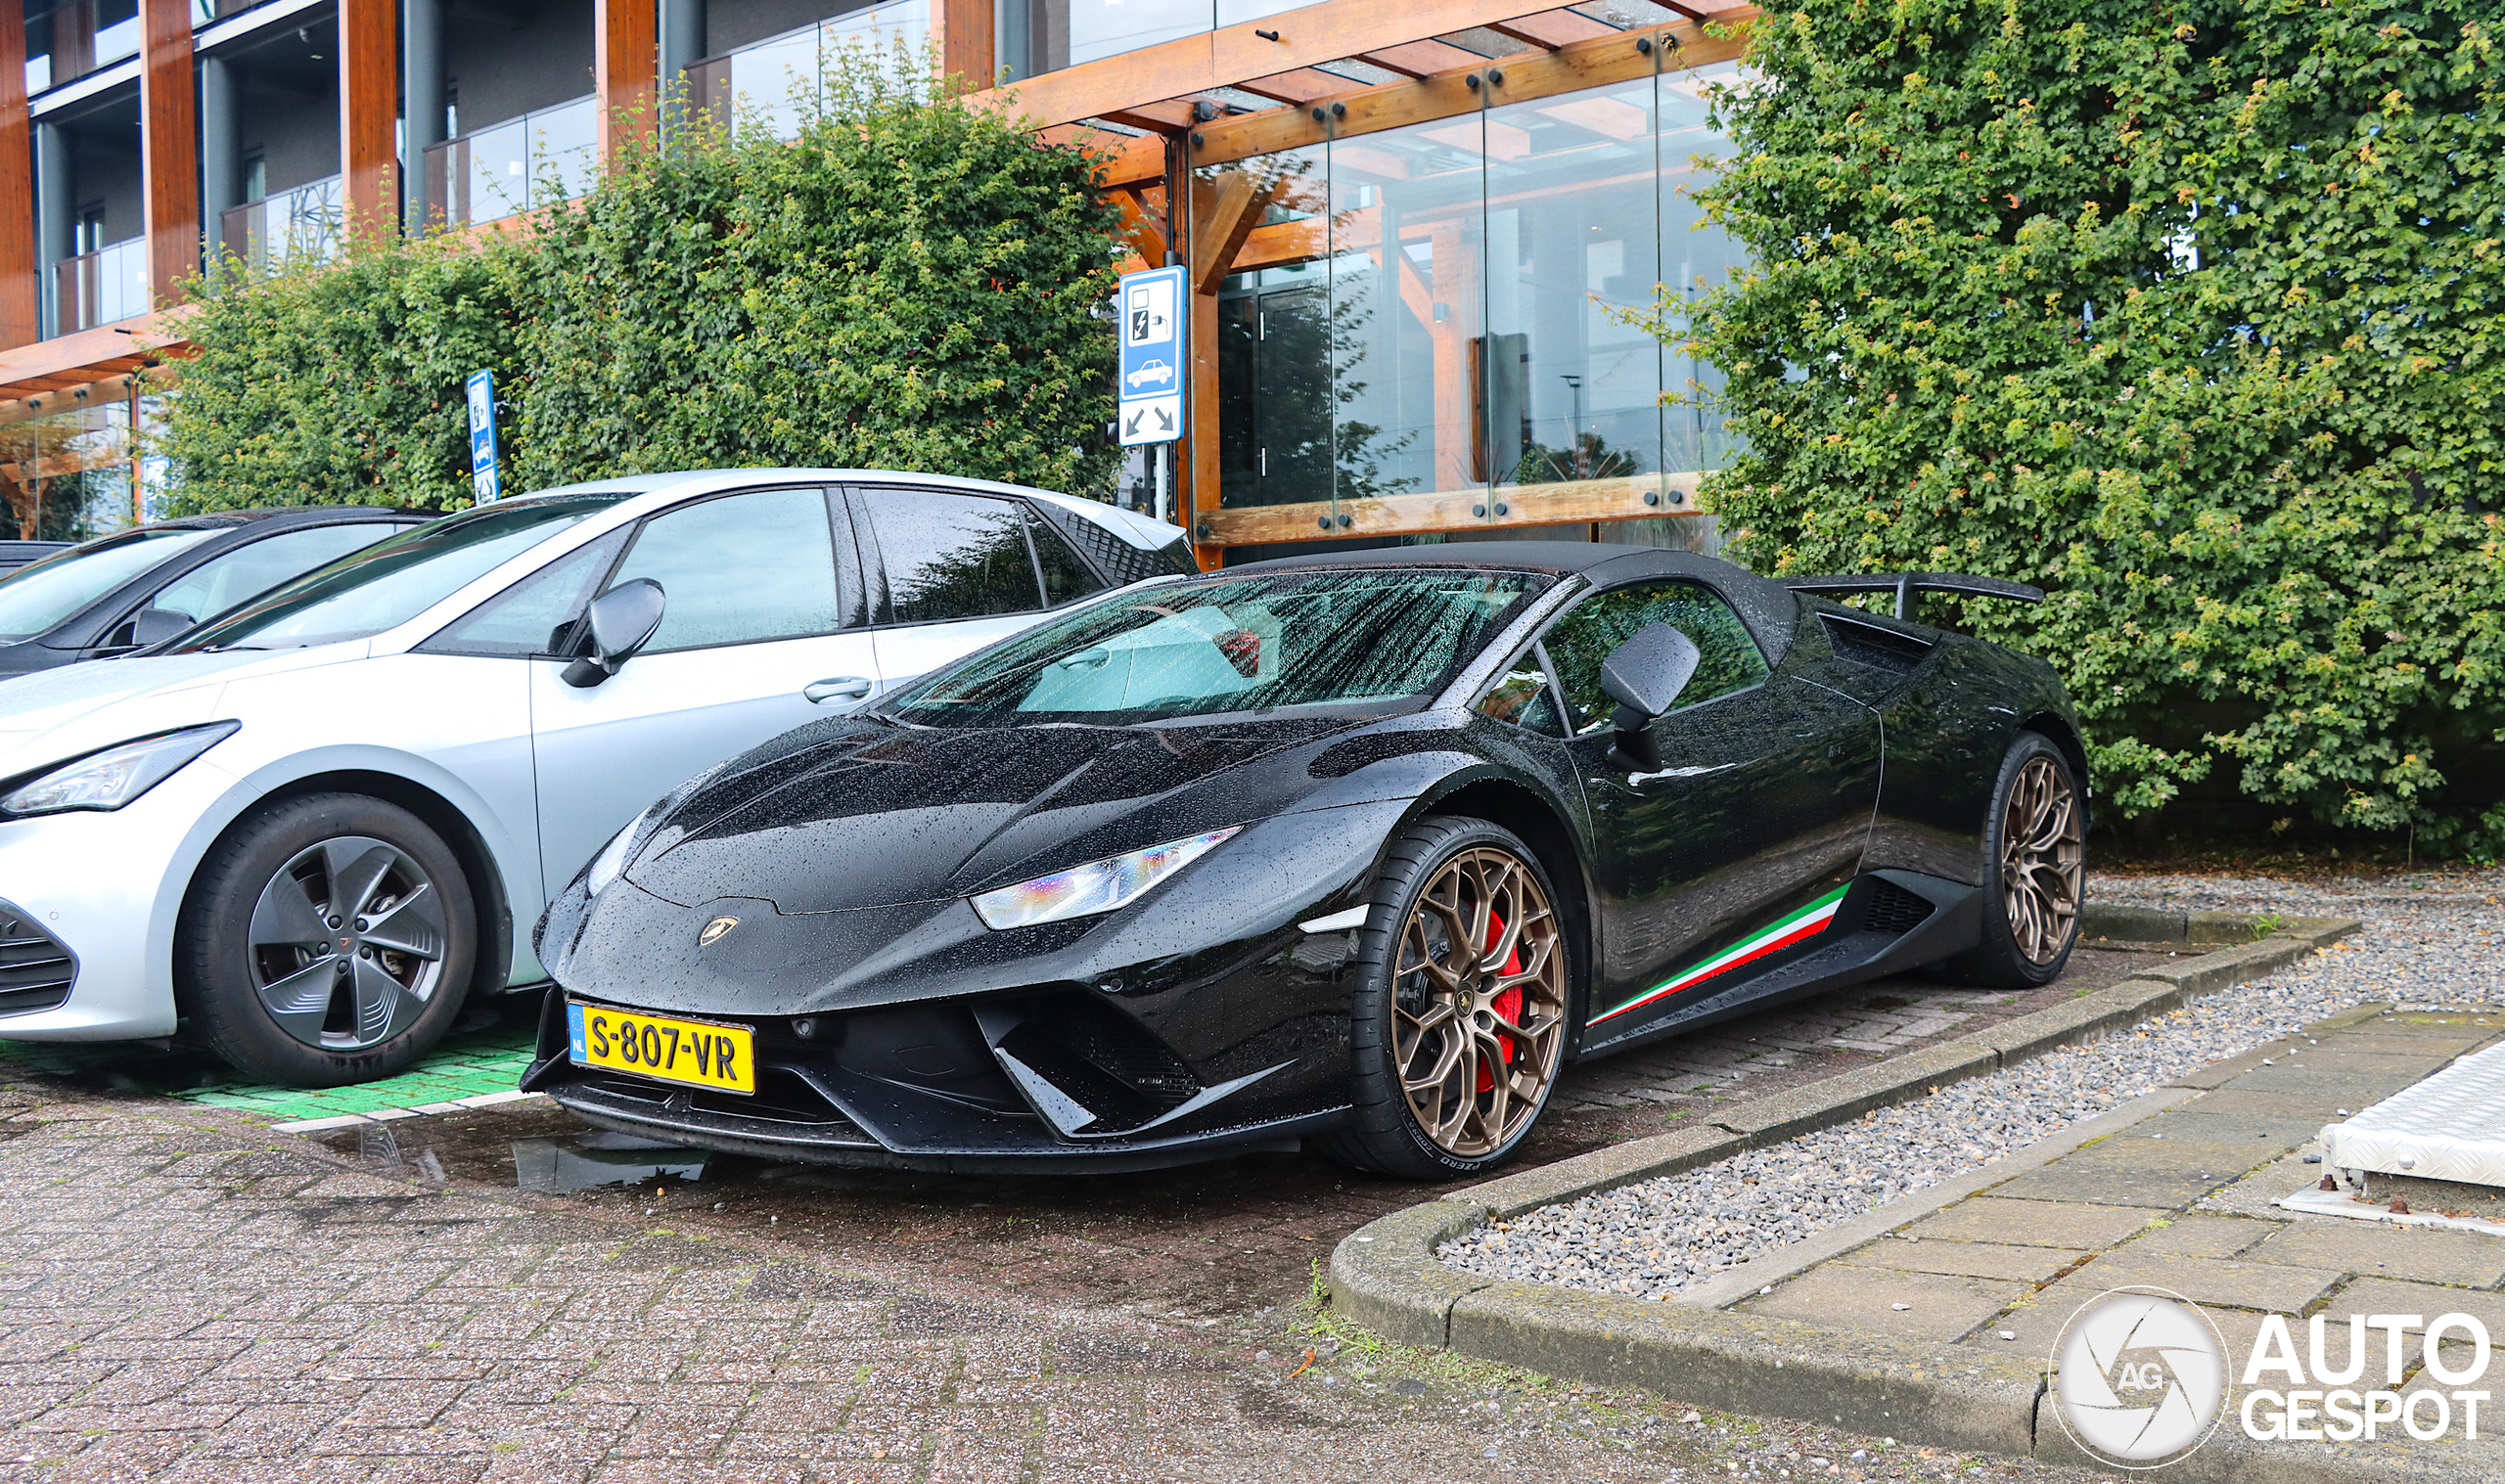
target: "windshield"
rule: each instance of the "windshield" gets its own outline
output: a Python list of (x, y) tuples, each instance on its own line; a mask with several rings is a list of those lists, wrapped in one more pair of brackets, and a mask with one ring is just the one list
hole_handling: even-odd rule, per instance
[(1526, 596), (1546, 587), (1551, 579), (1521, 572), (1422, 569), (1300, 571), (1148, 590), (1132, 598), (1094, 605), (938, 674), (900, 695), (889, 713), (909, 723), (943, 726), (993, 726), (1055, 720), (1116, 724), (1297, 706), (1384, 701), (1432, 694), (1479, 648)]
[(0, 578), (0, 643), (16, 643), (40, 635), (116, 587), (166, 559), (216, 534), (214, 529), (158, 529), (133, 531), (97, 540), (52, 556)]
[(494, 567), (626, 497), (627, 491), (598, 492), (496, 505), (451, 517), (366, 548), (281, 586), (218, 621), (193, 631), (174, 652), (239, 649), (297, 648), (368, 637), (404, 623)]

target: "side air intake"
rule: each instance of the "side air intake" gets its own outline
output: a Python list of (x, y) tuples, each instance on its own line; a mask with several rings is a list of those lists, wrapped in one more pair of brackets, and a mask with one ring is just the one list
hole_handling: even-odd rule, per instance
[(1910, 931), (1931, 917), (1935, 910), (1934, 905), (1917, 894), (1883, 878), (1873, 877), (1863, 923), (1863, 930), (1899, 935)]

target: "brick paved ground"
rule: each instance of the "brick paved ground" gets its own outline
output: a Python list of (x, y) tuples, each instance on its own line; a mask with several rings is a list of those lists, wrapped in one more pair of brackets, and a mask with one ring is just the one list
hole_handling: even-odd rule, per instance
[[(1141, 1176), (1015, 1180), (840, 1172), (719, 1157), (659, 1177), (564, 1192), (514, 1190), (516, 1165), (619, 1158), (544, 1102), (343, 1130), (319, 1142), (267, 1131), (274, 1108), (146, 1079), (104, 1060), (48, 1074), (21, 1059), (0, 1067), (0, 1479), (1544, 1479), (1658, 1481), (1688, 1476), (2072, 1478), (2028, 1464), (1934, 1457), (1791, 1423), (1701, 1417), (1661, 1398), (1575, 1393), (1351, 1336), (1345, 1348), (1298, 1300), (1339, 1236), (1426, 1192), (1293, 1155)], [(1690, 1110), (1846, 1070), (2126, 975), (2146, 953), (2084, 951), (2069, 978), (2032, 996), (1995, 996), (1911, 978), (1886, 981), (1574, 1070), (1532, 1159), (1660, 1132)]]
[(952, 1284), (881, 1282), (802, 1242), (736, 1237), (671, 1219), (619, 1221), (531, 1192), (387, 1178), (222, 1109), (86, 1098), (23, 1078), (0, 1090), (0, 1480), (797, 1481), (1442, 1479), (1640, 1481), (1714, 1476), (2082, 1479), (2031, 1464), (1957, 1459), (1792, 1424), (1695, 1415), (1654, 1397), (1580, 1393), (1435, 1357), (1335, 1343), (1318, 1327), (1193, 1336), (1102, 1315), (1060, 1316)]

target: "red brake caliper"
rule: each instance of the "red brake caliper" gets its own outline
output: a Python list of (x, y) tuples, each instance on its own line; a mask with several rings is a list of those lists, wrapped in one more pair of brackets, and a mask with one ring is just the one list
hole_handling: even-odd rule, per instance
[[(1519, 1024), (1524, 991), (1517, 985), (1502, 991), (1492, 1002), (1492, 1008), (1498, 1016), (1509, 1023)], [(1483, 949), (1491, 950), (1501, 939), (1505, 925), (1502, 919), (1491, 911), (1489, 934)], [(1522, 972), (1521, 947), (1518, 941), (1500, 971), (1504, 976)], [(1493, 1071), (1483, 1064), (1480, 1067), (1478, 1092), (1490, 1092), (1494, 1085)], [(1510, 1065), (1516, 1051), (1514, 1038), (1499, 1033), (1505, 1063)]]

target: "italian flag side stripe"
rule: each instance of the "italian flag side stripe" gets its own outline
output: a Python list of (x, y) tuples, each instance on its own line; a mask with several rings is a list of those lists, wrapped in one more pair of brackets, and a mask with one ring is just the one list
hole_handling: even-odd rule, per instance
[(1833, 891), (1755, 933), (1740, 943), (1695, 965), (1663, 983), (1591, 1019), (1586, 1026), (1596, 1025), (1664, 997), (1672, 995), (1819, 933), (1834, 917), (1848, 886)]

